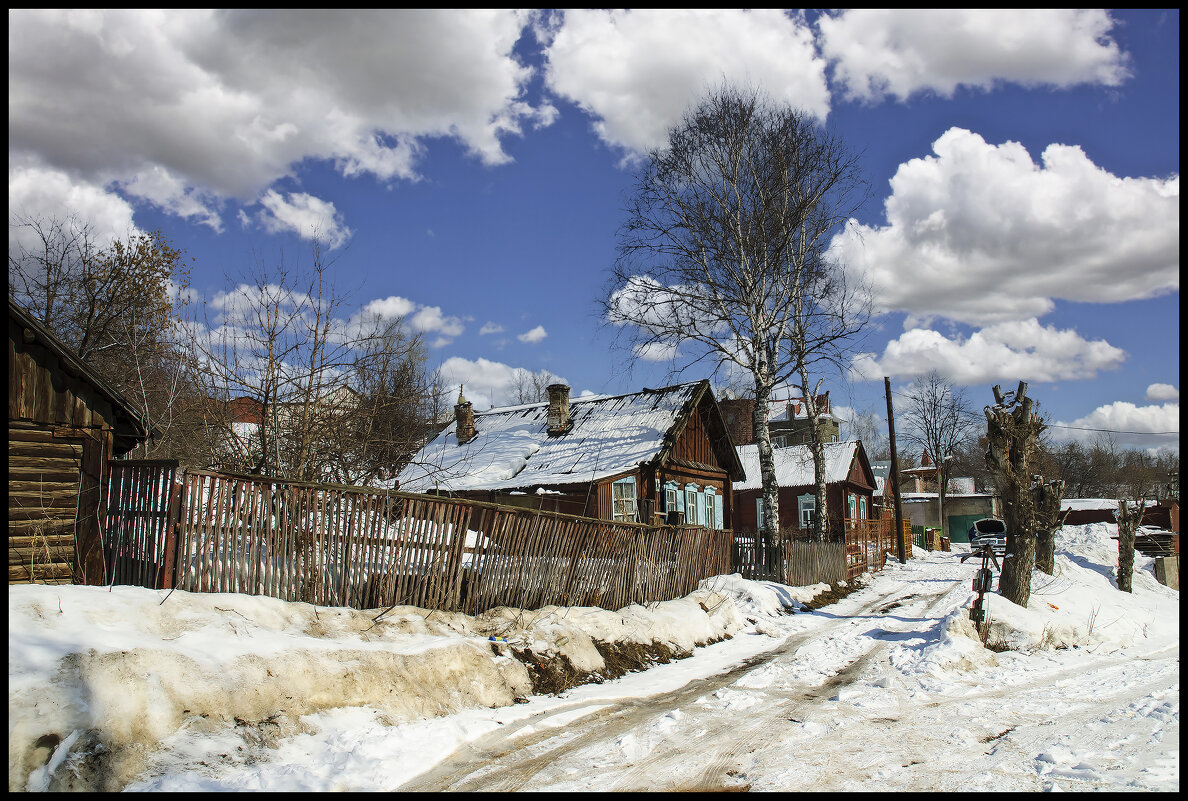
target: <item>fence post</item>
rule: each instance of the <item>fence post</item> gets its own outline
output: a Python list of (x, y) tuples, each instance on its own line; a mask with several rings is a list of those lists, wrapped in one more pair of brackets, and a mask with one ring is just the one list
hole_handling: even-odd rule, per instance
[(163, 549), (164, 553), (161, 580), (161, 589), (173, 589), (175, 578), (174, 573), (176, 564), (177, 532), (177, 525), (180, 518), (182, 490), (182, 484), (175, 483), (171, 474), (167, 510), (167, 524)]

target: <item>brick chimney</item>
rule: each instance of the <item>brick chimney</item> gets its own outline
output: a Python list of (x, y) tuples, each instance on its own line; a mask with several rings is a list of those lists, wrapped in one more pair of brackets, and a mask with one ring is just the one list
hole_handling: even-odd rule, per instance
[(559, 435), (568, 432), (572, 427), (569, 410), (569, 396), (570, 386), (563, 384), (551, 384), (547, 388), (549, 399), (549, 405), (547, 417), (549, 435)]
[(459, 445), (464, 444), (476, 436), (473, 407), (471, 403), (465, 399), (460, 384), (460, 391), (457, 403), (454, 407), (456, 419), (456, 434)]

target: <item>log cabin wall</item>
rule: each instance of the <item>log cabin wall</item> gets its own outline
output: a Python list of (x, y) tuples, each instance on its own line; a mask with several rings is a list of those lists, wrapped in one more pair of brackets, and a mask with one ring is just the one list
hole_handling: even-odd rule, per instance
[(9, 368), (9, 583), (105, 583), (99, 521), (101, 511), (103, 482), (107, 459), (112, 455), (114, 407), (112, 401), (89, 380), (86, 369), (45, 344), (45, 335), (10, 312), (8, 360)]

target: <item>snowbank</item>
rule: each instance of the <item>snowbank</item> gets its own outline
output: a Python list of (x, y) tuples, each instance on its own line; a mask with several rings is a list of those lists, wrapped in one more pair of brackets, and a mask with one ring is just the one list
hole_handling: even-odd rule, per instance
[[(1065, 527), (1057, 532), (1054, 574), (1050, 576), (1037, 570), (1033, 571), (1029, 606), (1025, 609), (994, 593), (987, 607), (990, 631), (986, 641), (1003, 643), (1015, 650), (1025, 650), (1103, 646), (1109, 648), (1125, 648), (1138, 640), (1174, 634), (1179, 625), (1157, 611), (1161, 601), (1178, 598), (1178, 592), (1161, 585), (1154, 577), (1154, 560), (1136, 552), (1131, 594), (1117, 591), (1116, 574), (1118, 559), (1117, 526), (1112, 523), (1093, 523)], [(1103, 592), (1109, 598), (1108, 611), (1103, 614)]]
[(600, 671), (604, 663), (593, 642), (663, 643), (683, 652), (734, 633), (744, 624), (732, 597), (704, 586), (683, 599), (610, 611), (594, 608), (493, 609), (477, 617), (399, 606), (375, 621), (377, 612), (312, 606), (257, 596), (156, 591), (139, 588), (23, 585), (9, 590), (9, 789), (121, 789), (142, 770), (158, 742), (182, 730), (237, 732), (237, 737), (276, 740), (302, 732), (301, 716), (344, 707), (365, 707), (391, 724), (435, 717), (470, 708), (507, 706), (532, 692), (528, 670), (494, 636), (542, 655), (564, 654), (582, 671)]

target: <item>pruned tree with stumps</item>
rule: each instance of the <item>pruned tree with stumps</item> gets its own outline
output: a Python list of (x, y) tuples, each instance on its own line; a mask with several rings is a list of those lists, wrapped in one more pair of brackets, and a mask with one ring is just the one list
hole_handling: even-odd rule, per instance
[(1032, 568), (1035, 564), (1036, 540), (1036, 524), (1035, 505), (1031, 490), (1032, 479), (1029, 466), (1039, 446), (1040, 436), (1046, 426), (1034, 409), (1033, 399), (1026, 397), (1027, 383), (1021, 381), (1014, 393), (1003, 394), (1000, 386), (993, 386), (995, 405), (984, 409), (987, 422), (987, 443), (986, 460), (1004, 502), (1004, 520), (1007, 531), (1007, 547), (999, 584), (999, 594), (1018, 605), (1026, 607), (1029, 599)]
[(1045, 481), (1034, 481), (1031, 488), (1033, 506), (1036, 517), (1036, 551), (1035, 562), (1036, 568), (1049, 575), (1054, 574), (1055, 535), (1057, 530), (1061, 528), (1066, 514), (1061, 515), (1061, 507), (1063, 499), (1064, 482), (1060, 480)]
[(1118, 556), (1117, 583), (1118, 589), (1127, 592), (1133, 592), (1132, 583), (1135, 547), (1135, 534), (1143, 515), (1145, 504), (1142, 500), (1136, 501), (1121, 500), (1116, 514), (1118, 533)]

